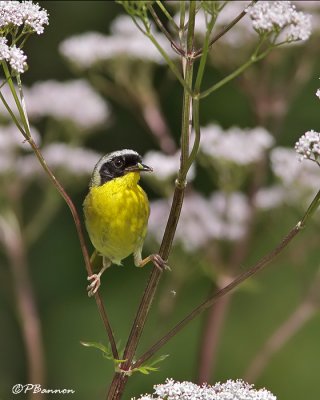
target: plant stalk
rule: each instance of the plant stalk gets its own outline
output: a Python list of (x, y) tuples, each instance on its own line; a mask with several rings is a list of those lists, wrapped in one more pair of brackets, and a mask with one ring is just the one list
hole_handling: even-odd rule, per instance
[[(180, 215), (182, 207), (186, 183), (185, 174), (180, 173), (184, 171), (189, 157), (190, 120), (192, 120), (192, 98), (189, 87), (192, 88), (193, 68), (193, 61), (190, 57), (186, 63), (184, 78), (184, 85), (182, 117), (181, 140), (182, 144), (181, 149), (180, 169), (176, 183), (171, 207), (165, 231), (159, 251), (159, 255), (163, 260), (167, 260), (169, 256)], [(121, 372), (115, 372), (107, 397), (108, 400), (117, 400), (121, 398), (125, 388), (131, 370), (136, 367), (133, 359), (145, 325), (146, 320), (162, 274), (156, 266), (152, 271), (137, 312), (124, 352), (122, 359), (127, 360), (120, 365)], [(190, 1), (190, 5), (189, 24), (187, 42), (187, 46), (188, 54), (192, 54), (193, 48), (194, 24), (195, 16), (195, 2)]]
[[(52, 183), (58, 191), (67, 204), (71, 212), (76, 228), (80, 243), (80, 245), (88, 275), (92, 275), (92, 269), (88, 252), (86, 246), (80, 218), (75, 206), (71, 199), (53, 173), (47, 164), (40, 150), (34, 141), (31, 135), (28, 119), (23, 106), (17, 94), (13, 83), (12, 78), (6, 63), (2, 62), (3, 69), (18, 110), (23, 126), (22, 130), (19, 121), (17, 126), (30, 146), (45, 172), (48, 176)], [(119, 359), (119, 357), (113, 332), (101, 298), (99, 293), (95, 293), (95, 298), (98, 309), (108, 335), (112, 352), (115, 359)], [(4, 104), (11, 116), (12, 115), (12, 111), (5, 101)]]

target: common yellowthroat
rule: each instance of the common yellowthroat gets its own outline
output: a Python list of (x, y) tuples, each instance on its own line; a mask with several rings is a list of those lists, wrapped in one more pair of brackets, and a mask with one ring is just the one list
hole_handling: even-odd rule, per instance
[(125, 149), (107, 154), (100, 159), (94, 168), (89, 188), (89, 192), (84, 201), (83, 205), (86, 227), (91, 241), (96, 250), (103, 258), (103, 265), (99, 273), (88, 276), (88, 280), (92, 281), (87, 288), (89, 296), (95, 295), (100, 285), (100, 278), (103, 272), (112, 264), (121, 265), (122, 260), (133, 253), (134, 263), (137, 267), (142, 267), (151, 260), (160, 269), (168, 267), (159, 255), (153, 254), (144, 259), (141, 257), (143, 244), (147, 231), (147, 226), (150, 210), (148, 198), (145, 192), (138, 184), (141, 172), (151, 172), (152, 168), (142, 164), (142, 158), (138, 153), (132, 150)]

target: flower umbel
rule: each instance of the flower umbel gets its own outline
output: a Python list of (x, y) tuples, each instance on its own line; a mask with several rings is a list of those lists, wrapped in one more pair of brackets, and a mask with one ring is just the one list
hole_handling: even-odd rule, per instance
[(253, 27), (259, 34), (275, 34), (275, 40), (280, 34), (284, 35), (283, 42), (290, 42), (303, 40), (307, 40), (311, 33), (311, 16), (302, 12), (296, 11), (295, 6), (289, 1), (261, 1), (248, 8), (248, 14), (252, 21)]
[[(18, 1), (0, 1), (0, 61), (4, 61), (8, 62), (14, 73), (22, 73), (27, 69), (26, 56), (21, 48), (25, 42), (29, 34), (35, 33), (42, 34), (44, 30), (44, 25), (48, 25), (48, 16), (47, 11), (43, 9), (37, 4), (27, 1), (20, 2)], [(10, 37), (10, 43), (7, 41)]]
[(25, 1), (21, 2), (17, 1), (0, 1), (0, 27), (1, 31), (7, 34), (16, 30), (16, 28), (21, 28), (24, 33), (36, 32), (38, 34), (42, 34), (44, 30), (44, 26), (49, 24), (48, 18), (48, 14), (46, 10), (41, 8), (37, 3), (33, 3), (30, 1)]
[(186, 381), (182, 382), (175, 381), (172, 379), (167, 379), (164, 384), (156, 385), (154, 387), (154, 394), (141, 396), (138, 400), (149, 400), (153, 399), (164, 400), (162, 399), (171, 400), (193, 400), (191, 399), (203, 400), (276, 400), (276, 397), (272, 393), (265, 389), (254, 389), (253, 385), (251, 385), (241, 380), (229, 380), (224, 383), (216, 383), (214, 386), (206, 385), (199, 386), (191, 382)]
[(295, 149), (297, 153), (301, 155), (300, 160), (307, 159), (314, 161), (320, 166), (319, 160), (320, 152), (320, 133), (313, 130), (310, 130), (300, 137), (299, 141), (295, 143)]

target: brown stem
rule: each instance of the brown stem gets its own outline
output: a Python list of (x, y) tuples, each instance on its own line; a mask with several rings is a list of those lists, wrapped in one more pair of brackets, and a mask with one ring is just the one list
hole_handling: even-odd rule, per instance
[[(35, 384), (45, 385), (45, 367), (41, 327), (40, 321), (29, 274), (26, 259), (26, 255), (24, 243), (18, 223), (16, 223), (14, 228), (11, 223), (3, 225), (3, 243), (12, 269), (14, 292), (19, 316), (18, 317), (21, 327), (22, 335), (25, 346), (27, 359), (28, 382)], [(29, 400), (44, 399), (44, 395), (40, 393), (35, 394), (30, 392), (28, 396)]]
[[(181, 149), (180, 168), (176, 184), (169, 216), (159, 251), (159, 255), (163, 260), (167, 260), (170, 253), (181, 211), (184, 197), (186, 183), (185, 178), (187, 171), (183, 175), (189, 155), (189, 138), (191, 127), (190, 121), (192, 117), (192, 99), (188, 91), (185, 88), (183, 98), (181, 137), (182, 144)], [(120, 367), (123, 372), (115, 374), (107, 396), (107, 400), (116, 400), (121, 398), (128, 379), (128, 374), (132, 368), (136, 366), (133, 362), (133, 358), (135, 354), (155, 293), (161, 277), (161, 272), (154, 266), (141, 301), (125, 348), (124, 354), (122, 358), (126, 360)], [(195, 14), (195, 3), (190, 1), (190, 12), (189, 27), (187, 41), (187, 49), (189, 54), (193, 49), (193, 38)], [(192, 61), (186, 60), (184, 75), (185, 81), (188, 87), (192, 87), (193, 66)]]
[[(75, 206), (71, 199), (55, 176), (45, 161), (42, 155), (40, 150), (32, 138), (25, 137), (29, 143), (44, 170), (56, 188), (67, 204), (71, 212), (76, 228), (86, 268), (88, 275), (92, 275), (92, 269), (88, 252), (86, 246), (81, 223), (80, 218), (77, 211)], [(113, 332), (110, 324), (101, 298), (99, 293), (96, 293), (94, 297), (102, 320), (108, 335), (112, 353), (115, 359), (119, 359), (119, 355), (117, 349)]]
[(176, 51), (176, 53), (182, 56), (185, 56), (185, 52), (176, 44), (170, 34), (164, 26), (156, 13), (153, 8), (152, 5), (148, 5), (148, 9), (150, 12), (155, 22), (159, 28), (166, 37), (170, 43), (172, 48)]
[[(161, 273), (158, 268), (154, 267), (152, 271), (137, 312), (126, 346), (123, 357), (126, 361), (120, 366), (123, 372), (117, 373), (114, 375), (107, 397), (108, 400), (113, 400), (120, 399), (122, 395), (128, 379), (128, 373), (131, 368), (135, 368), (135, 364), (132, 363), (134, 355), (140, 339), (157, 287), (161, 277)], [(182, 206), (184, 194), (184, 188), (177, 186), (175, 190), (172, 205), (162, 243), (160, 247), (159, 254), (165, 261), (168, 258), (176, 228), (179, 218)]]
[(240, 275), (228, 285), (211, 296), (205, 301), (197, 307), (181, 321), (139, 358), (135, 364), (137, 368), (150, 358), (165, 344), (181, 330), (190, 322), (204, 311), (209, 308), (219, 299), (224, 296), (249, 278), (259, 272), (277, 256), (291, 241), (299, 232), (302, 227), (300, 221), (282, 240), (278, 246), (277, 246), (269, 253), (261, 259), (252, 267)]

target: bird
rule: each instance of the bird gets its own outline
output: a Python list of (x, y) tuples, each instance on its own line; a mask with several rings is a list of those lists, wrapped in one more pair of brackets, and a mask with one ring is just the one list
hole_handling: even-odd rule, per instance
[(124, 149), (109, 153), (100, 158), (93, 170), (88, 192), (83, 203), (83, 208), (85, 224), (89, 237), (97, 253), (102, 256), (102, 267), (99, 273), (88, 276), (90, 283), (87, 288), (89, 297), (95, 295), (101, 284), (100, 278), (104, 271), (113, 264), (122, 266), (122, 260), (133, 254), (135, 266), (142, 267), (151, 261), (158, 269), (169, 269), (167, 263), (157, 254), (152, 254), (142, 260), (142, 250), (147, 231), (148, 220), (150, 213), (150, 207), (147, 195), (139, 184), (140, 172), (153, 172), (152, 168), (142, 163), (142, 157), (135, 150)]

